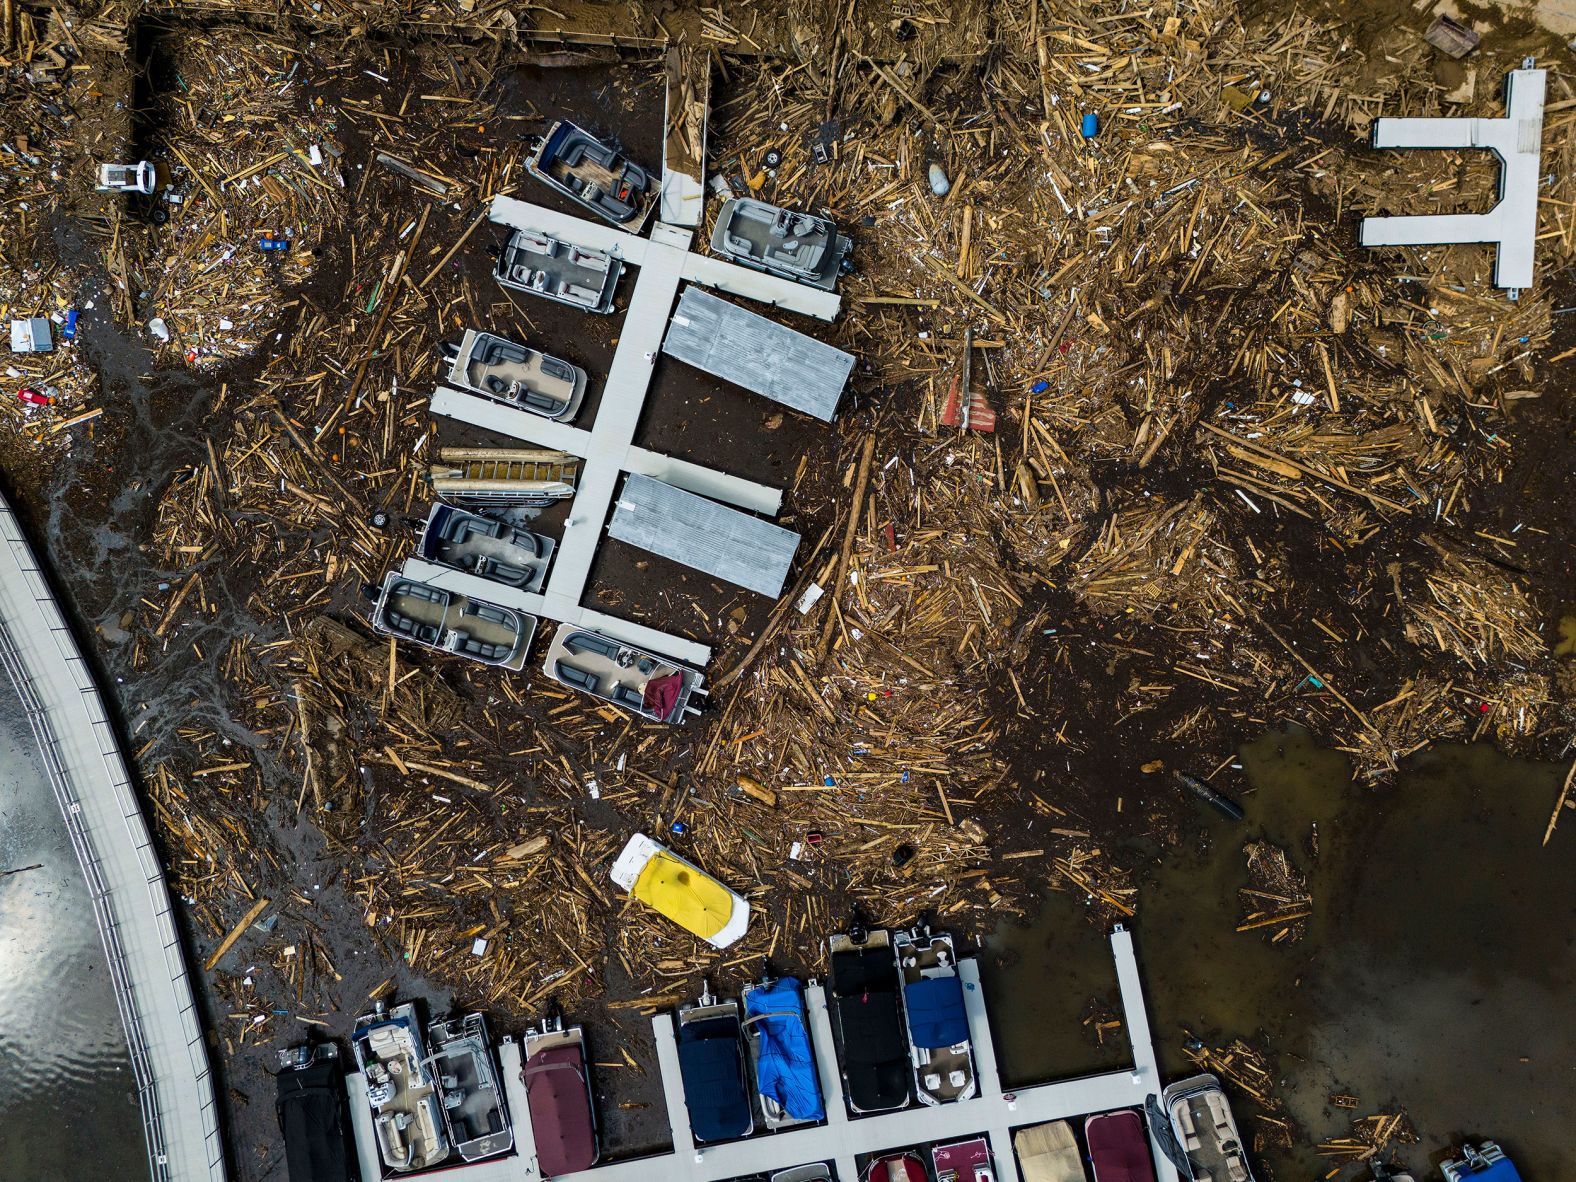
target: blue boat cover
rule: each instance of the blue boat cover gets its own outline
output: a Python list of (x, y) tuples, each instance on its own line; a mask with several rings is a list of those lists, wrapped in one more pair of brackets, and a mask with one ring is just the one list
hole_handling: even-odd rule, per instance
[(948, 1047), (968, 1041), (969, 1033), (964, 1007), (961, 983), (956, 976), (923, 978), (905, 986), (904, 997), (910, 1036), (915, 1047), (925, 1049)]
[(807, 1032), (801, 982), (794, 978), (780, 978), (767, 987), (751, 990), (744, 998), (746, 1015), (758, 1040), (756, 1071), (758, 1093), (778, 1103), (790, 1118), (817, 1122), (825, 1118), (825, 1111), (818, 1083), (816, 1065)]
[(697, 1139), (704, 1142), (724, 1140), (746, 1135), (752, 1124), (749, 1099), (743, 1082), (737, 1033), (727, 1037), (712, 1037), (680, 1044), (679, 1051), (682, 1079), (693, 1132)]
[(1507, 1159), (1493, 1163), (1486, 1169), (1473, 1172), (1468, 1176), (1476, 1182), (1521, 1182), (1521, 1176), (1512, 1162)]

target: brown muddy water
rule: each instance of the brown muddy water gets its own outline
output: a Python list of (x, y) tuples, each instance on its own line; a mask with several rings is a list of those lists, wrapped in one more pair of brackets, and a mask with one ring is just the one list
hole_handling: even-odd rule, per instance
[(147, 1177), (146, 1157), (133, 1075), (87, 888), (25, 716), (8, 680), (0, 676), (0, 1033), (0, 1176), (8, 1182), (93, 1182)]
[[(1409, 760), (1393, 788), (1365, 789), (1352, 784), (1344, 756), (1317, 748), (1302, 732), (1276, 731), (1242, 748), (1246, 819), (1235, 825), (1200, 807), (1177, 849), (1126, 851), (1150, 862), (1134, 927), (1159, 1057), (1170, 1078), (1191, 1071), (1183, 1047), (1191, 1035), (1217, 1046), (1236, 1038), (1267, 1051), (1278, 1066), (1278, 1091), (1298, 1131), (1294, 1150), (1260, 1154), (1265, 1173), (1281, 1180), (1326, 1177), (1334, 1165), (1314, 1152), (1320, 1141), (1350, 1135), (1351, 1118), (1405, 1108), (1420, 1137), (1399, 1154), (1422, 1178), (1462, 1137), (1498, 1139), (1529, 1180), (1571, 1178), (1570, 1139), (1576, 1109), (1576, 826), (1567, 824), (1545, 848), (1540, 842), (1567, 766), (1512, 760), (1483, 745), (1444, 745)], [(1083, 918), (1077, 898), (1055, 894), (1031, 926), (1004, 926), (988, 944), (986, 982), (1004, 1075), (1013, 1083), (1074, 1076), (1124, 1062), (1126, 1042), (1099, 1048), (1083, 1021), (1093, 997), (1115, 1004), (1117, 989), (1106, 942)], [(1256, 933), (1238, 933), (1238, 888), (1247, 885), (1242, 842), (1261, 837), (1283, 846), (1307, 876), (1315, 908), (1304, 940), (1274, 947)], [(1238, 1114), (1251, 1138), (1256, 1105), (1238, 1095)], [(1328, 1098), (1341, 1092), (1359, 1098), (1355, 1111), (1336, 1109)], [(1333, 1177), (1367, 1179), (1367, 1170), (1347, 1167)]]

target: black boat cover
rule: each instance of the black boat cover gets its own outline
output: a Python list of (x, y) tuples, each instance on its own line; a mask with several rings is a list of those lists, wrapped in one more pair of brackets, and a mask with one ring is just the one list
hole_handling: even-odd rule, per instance
[(337, 1060), (317, 1061), (303, 1069), (285, 1069), (276, 1076), (276, 1113), (285, 1145), (289, 1182), (360, 1182), (358, 1167), (348, 1148), (344, 1079)]
[(678, 1052), (686, 1101), (695, 1138), (703, 1143), (745, 1136), (753, 1126), (750, 1101), (743, 1076), (740, 1024), (736, 1018), (704, 1020), (680, 1027)]
[(900, 980), (890, 947), (838, 952), (831, 957), (833, 993), (843, 1049), (845, 1079), (849, 1100), (860, 1111), (880, 1111), (901, 1107), (909, 1101), (911, 1076), (907, 1044), (896, 991)]

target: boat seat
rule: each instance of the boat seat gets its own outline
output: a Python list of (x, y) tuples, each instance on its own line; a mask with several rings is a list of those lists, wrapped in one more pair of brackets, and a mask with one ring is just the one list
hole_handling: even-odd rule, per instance
[(589, 307), (595, 307), (600, 301), (600, 292), (585, 285), (570, 283), (565, 283), (560, 292), (569, 301)]
[(1234, 1157), (1227, 1160), (1227, 1174), (1230, 1182), (1246, 1182), (1248, 1175), (1246, 1168), (1240, 1158)]
[(941, 1076), (937, 1073), (928, 1073), (923, 1078), (923, 1083), (926, 1090), (933, 1092), (939, 1089), (941, 1085)]
[(569, 262), (588, 270), (605, 273), (610, 269), (611, 261), (610, 257), (600, 252), (590, 252), (577, 247), (572, 247), (569, 256)]
[(533, 557), (540, 558), (542, 554), (542, 538), (528, 530), (514, 529), (511, 533), (510, 541), (513, 546), (529, 552)]
[(483, 352), (481, 360), (485, 363), (493, 364), (500, 363), (524, 363), (527, 359), (529, 351), (524, 347), (506, 340), (494, 340), (489, 343)]
[(1176, 1106), (1176, 1114), (1178, 1123), (1184, 1134), (1190, 1136), (1194, 1134), (1196, 1130), (1190, 1105), (1183, 1103)]
[(514, 587), (523, 587), (530, 582), (532, 575), (530, 568), (503, 563), (487, 557), (479, 557), (475, 561), (473, 569), (476, 575)]
[(445, 598), (445, 593), (428, 585), (419, 583), (405, 583), (399, 588), (399, 592), (409, 598), (432, 603), (442, 603)]
[(599, 655), (615, 661), (623, 646), (617, 642), (595, 633), (583, 631), (575, 631), (565, 640), (565, 648), (573, 654), (584, 654), (591, 653)]
[(1190, 1151), (1201, 1149), (1201, 1138), (1195, 1133), (1191, 1133), (1184, 1136), (1184, 1148)]
[(555, 665), (555, 676), (565, 684), (588, 693), (595, 693), (600, 679), (594, 674), (560, 660)]
[(639, 690), (627, 685), (619, 685), (613, 689), (612, 697), (618, 703), (639, 711), (644, 711), (644, 694)]
[(505, 609), (485, 603), (471, 603), (467, 613), (479, 619), (508, 627), (512, 626), (516, 623), (513, 615)]
[(956, 1088), (963, 1088), (967, 1081), (967, 1074), (961, 1070), (954, 1070), (949, 1073), (948, 1080), (950, 1086)]
[(421, 623), (410, 617), (390, 612), (385, 620), (393, 631), (426, 644), (435, 644), (439, 636), (438, 627)]
[(446, 1092), (443, 1101), (444, 1108), (450, 1110), (457, 1110), (464, 1104), (465, 1098), (462, 1093), (456, 1092)]
[(485, 660), (492, 661), (504, 658), (511, 650), (505, 646), (467, 638), (458, 646), (457, 651)]
[(543, 355), (541, 363), (541, 370), (546, 376), (568, 382), (572, 382), (575, 376), (574, 367), (559, 359)]

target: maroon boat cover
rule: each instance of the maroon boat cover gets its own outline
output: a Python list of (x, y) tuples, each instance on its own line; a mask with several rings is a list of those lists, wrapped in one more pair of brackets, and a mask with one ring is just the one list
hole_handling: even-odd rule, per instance
[(676, 672), (665, 676), (654, 678), (647, 682), (644, 691), (644, 708), (664, 720), (669, 717), (678, 701), (683, 685), (683, 672)]
[(560, 1046), (530, 1055), (523, 1073), (538, 1154), (538, 1168), (547, 1177), (572, 1173), (591, 1168), (598, 1156), (582, 1049), (577, 1046)]
[(1085, 1122), (1085, 1132), (1096, 1182), (1155, 1182), (1155, 1175), (1143, 1122), (1136, 1111), (1128, 1110), (1094, 1115)]

